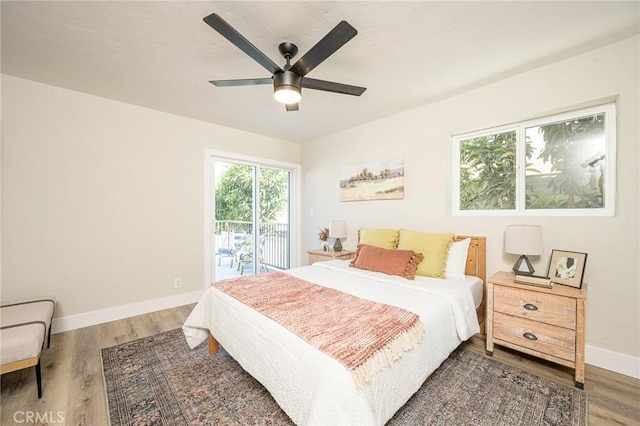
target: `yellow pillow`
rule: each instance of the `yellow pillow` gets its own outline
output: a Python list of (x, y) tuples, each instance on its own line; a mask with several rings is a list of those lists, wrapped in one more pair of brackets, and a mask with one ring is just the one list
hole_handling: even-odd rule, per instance
[(423, 254), (424, 259), (418, 266), (416, 273), (418, 275), (440, 278), (444, 278), (447, 258), (449, 249), (454, 237), (453, 233), (431, 233), (412, 231), (400, 228), (398, 249), (407, 250), (411, 250)]
[(363, 228), (359, 230), (359, 244), (365, 244), (390, 249), (396, 249), (398, 245), (399, 233), (398, 229), (385, 229)]

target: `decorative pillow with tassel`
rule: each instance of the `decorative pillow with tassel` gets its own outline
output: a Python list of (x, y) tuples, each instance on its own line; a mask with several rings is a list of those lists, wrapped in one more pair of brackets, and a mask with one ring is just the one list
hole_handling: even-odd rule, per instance
[(416, 271), (420, 263), (423, 259), (423, 255), (412, 250), (400, 250), (388, 249), (366, 244), (358, 244), (354, 259), (350, 262), (350, 266), (360, 269), (384, 273), (388, 275), (396, 275), (411, 280), (415, 279)]

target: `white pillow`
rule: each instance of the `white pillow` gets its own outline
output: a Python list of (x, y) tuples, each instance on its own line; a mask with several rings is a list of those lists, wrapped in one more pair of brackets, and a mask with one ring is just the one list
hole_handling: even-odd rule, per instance
[(445, 269), (445, 274), (446, 278), (457, 279), (465, 279), (465, 272), (468, 250), (470, 242), (470, 237), (463, 240), (453, 242), (450, 246)]

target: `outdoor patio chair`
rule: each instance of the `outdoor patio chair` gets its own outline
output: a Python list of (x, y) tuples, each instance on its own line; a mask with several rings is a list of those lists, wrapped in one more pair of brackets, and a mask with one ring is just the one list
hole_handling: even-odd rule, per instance
[[(253, 264), (253, 253), (252, 246), (249, 246), (247, 250), (239, 252), (238, 259), (238, 271), (240, 271), (240, 274), (243, 275), (245, 267), (249, 265)], [(260, 257), (260, 268), (268, 272), (268, 270), (264, 263), (262, 258), (266, 239), (266, 235), (261, 235), (259, 239), (260, 249), (259, 253)]]
[(219, 256), (218, 261), (218, 266), (222, 265), (221, 264), (222, 257), (226, 257), (230, 258), (230, 263), (229, 267), (233, 267), (236, 254), (237, 250), (235, 247), (220, 247), (218, 250), (217, 255)]
[(218, 266), (220, 266), (222, 258), (226, 257), (230, 258), (230, 263), (229, 267), (233, 267), (235, 260), (238, 255), (243, 243), (246, 238), (247, 233), (244, 231), (238, 230), (240, 231), (234, 231), (234, 235), (233, 246), (227, 247), (219, 247), (216, 253), (219, 257), (218, 260)]

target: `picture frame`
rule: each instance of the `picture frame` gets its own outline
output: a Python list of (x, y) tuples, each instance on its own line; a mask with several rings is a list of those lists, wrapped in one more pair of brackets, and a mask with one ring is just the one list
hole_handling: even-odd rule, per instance
[(587, 253), (576, 252), (553, 249), (551, 255), (548, 271), (548, 276), (551, 280), (551, 282), (580, 289), (582, 285), (587, 256)]
[(382, 160), (372, 161), (342, 167), (340, 175), (340, 201), (389, 200), (400, 199), (404, 198), (404, 159), (399, 157)]

